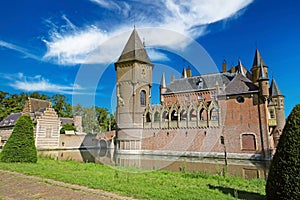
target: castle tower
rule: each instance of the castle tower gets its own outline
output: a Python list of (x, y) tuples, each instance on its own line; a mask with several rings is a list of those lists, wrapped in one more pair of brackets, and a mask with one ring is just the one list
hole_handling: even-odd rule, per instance
[(154, 66), (151, 62), (147, 54), (143, 44), (135, 28), (134, 29), (129, 38), (121, 55), (115, 65), (116, 74), (117, 100), (116, 118), (117, 124), (117, 135), (116, 133), (117, 148), (120, 152), (124, 150), (140, 150), (141, 146), (142, 132), (144, 119), (143, 114), (146, 106), (150, 104), (150, 92), (152, 84), (152, 70)]
[(270, 90), (270, 100), (274, 106), (274, 111), (270, 110), (270, 119), (274, 121), (273, 125), (275, 126), (271, 133), (273, 136), (275, 146), (273, 147), (276, 147), (280, 136), (285, 125), (284, 106), (284, 96), (281, 92), (275, 81), (275, 79), (273, 78), (271, 83)]
[(162, 76), (160, 84), (160, 103), (162, 104), (164, 101), (163, 93), (166, 92), (167, 88), (166, 86), (166, 82), (164, 73), (162, 73)]
[(269, 80), (265, 73), (265, 71), (263, 65), (263, 61), (261, 61), (260, 71), (260, 75), (258, 80), (257, 80), (259, 84), (260, 91), (260, 95), (263, 97), (269, 97)]
[(253, 63), (251, 71), (252, 71), (252, 82), (256, 84), (257, 86), (258, 84), (258, 79), (260, 78), (261, 70), (261, 64), (263, 67), (264, 73), (267, 79), (268, 77), (268, 68), (264, 62), (258, 49), (256, 49)]

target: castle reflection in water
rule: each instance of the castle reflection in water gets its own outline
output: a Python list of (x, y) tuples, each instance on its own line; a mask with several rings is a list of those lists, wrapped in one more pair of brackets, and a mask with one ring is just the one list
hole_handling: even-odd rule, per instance
[[(63, 150), (41, 151), (38, 153), (43, 156), (51, 157), (58, 160), (71, 160), (79, 162), (91, 162), (113, 166), (130, 167), (135, 167), (148, 170), (166, 170), (179, 172), (184, 170), (190, 172), (201, 172), (213, 174), (221, 174), (225, 164), (224, 159), (219, 159), (188, 157), (163, 156), (143, 155), (125, 155), (116, 154), (108, 149), (90, 149), (86, 150)], [(233, 176), (238, 176), (247, 179), (259, 178), (264, 180), (267, 176), (268, 170), (268, 163), (260, 161), (240, 160), (228, 160), (227, 170), (227, 174)]]

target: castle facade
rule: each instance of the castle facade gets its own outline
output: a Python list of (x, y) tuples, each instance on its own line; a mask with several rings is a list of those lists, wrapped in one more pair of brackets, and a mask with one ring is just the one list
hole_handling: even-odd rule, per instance
[(121, 55), (115, 64), (117, 93), (118, 99), (116, 113), (117, 126), (116, 139), (117, 153), (132, 154), (171, 155), (205, 157), (223, 157), (225, 152), (229, 158), (256, 159), (268, 160), (272, 158), (285, 123), (284, 112), (284, 97), (276, 83), (274, 78), (270, 81), (267, 67), (260, 53), (256, 48), (252, 69), (248, 71), (239, 60), (238, 65), (228, 69), (225, 61), (222, 65), (222, 72), (192, 76), (191, 68), (183, 69), (181, 78), (176, 80), (173, 76), (170, 84), (166, 83), (164, 74), (162, 74), (160, 86), (160, 105), (151, 106), (152, 71), (154, 66), (150, 60), (138, 34), (134, 29)]

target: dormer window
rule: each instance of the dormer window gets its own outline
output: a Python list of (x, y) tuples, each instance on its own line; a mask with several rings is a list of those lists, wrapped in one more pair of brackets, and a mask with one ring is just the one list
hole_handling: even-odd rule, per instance
[(203, 80), (204, 79), (200, 78), (198, 84), (198, 89), (203, 89)]

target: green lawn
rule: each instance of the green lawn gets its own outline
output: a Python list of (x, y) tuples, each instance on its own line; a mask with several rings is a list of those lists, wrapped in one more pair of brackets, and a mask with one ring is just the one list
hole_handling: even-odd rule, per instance
[(30, 175), (47, 178), (64, 182), (86, 186), (92, 188), (104, 190), (116, 193), (121, 195), (133, 197), (139, 199), (206, 199), (235, 199), (235, 197), (241, 199), (264, 199), (265, 195), (265, 181), (260, 179), (246, 180), (236, 177), (229, 177), (217, 176), (200, 173), (183, 173), (164, 171), (147, 171), (130, 168), (121, 168), (91, 163), (80, 163), (72, 161), (57, 161), (47, 158), (39, 158), (37, 164), (25, 163), (0, 163), (0, 169), (14, 171)]

